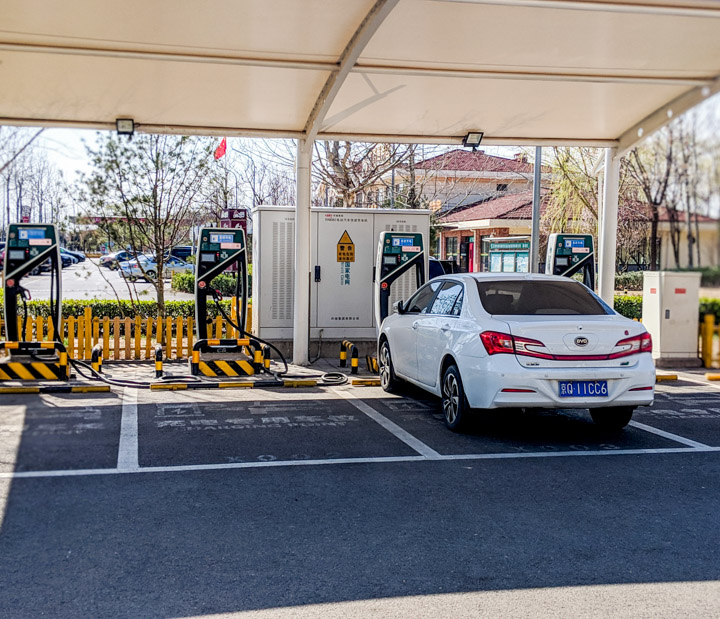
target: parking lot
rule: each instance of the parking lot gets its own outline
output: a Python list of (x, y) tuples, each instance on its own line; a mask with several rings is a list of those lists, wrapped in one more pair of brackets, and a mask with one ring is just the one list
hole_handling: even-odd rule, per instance
[(639, 410), (627, 430), (613, 434), (597, 430), (586, 411), (528, 412), (509, 410), (484, 415), (463, 435), (445, 429), (436, 401), (411, 388), (392, 396), (375, 387), (330, 386), (321, 389), (150, 391), (117, 388), (113, 393), (4, 395), (0, 403), (0, 507), (2, 511), (0, 609), (1, 616), (204, 616), (246, 612), (259, 616), (415, 616), (419, 614), (496, 616), (521, 603), (530, 615), (549, 609), (591, 615), (614, 612), (646, 616), (715, 614), (720, 603), (717, 515), (720, 493), (720, 388), (685, 373), (678, 382), (659, 384), (654, 407)]

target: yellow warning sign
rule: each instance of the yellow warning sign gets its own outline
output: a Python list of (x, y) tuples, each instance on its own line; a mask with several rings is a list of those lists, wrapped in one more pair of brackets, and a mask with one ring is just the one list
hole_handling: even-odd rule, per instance
[(348, 233), (345, 230), (337, 245), (337, 262), (355, 262), (355, 246)]

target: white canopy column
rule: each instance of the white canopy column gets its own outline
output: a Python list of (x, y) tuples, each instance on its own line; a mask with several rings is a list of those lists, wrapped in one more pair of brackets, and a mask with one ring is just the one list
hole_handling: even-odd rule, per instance
[(612, 307), (614, 302), (614, 285), (616, 261), (616, 251), (618, 214), (619, 176), (620, 159), (617, 148), (608, 148), (605, 153), (604, 182), (602, 217), (600, 224), (599, 243), (599, 281), (598, 290), (601, 298)]
[(296, 175), (296, 185), (297, 189), (295, 227), (295, 276), (294, 299), (293, 340), (293, 363), (300, 365), (309, 365), (309, 329), (311, 256), (310, 245), (311, 193), (311, 160), (314, 142), (302, 139), (297, 142)]

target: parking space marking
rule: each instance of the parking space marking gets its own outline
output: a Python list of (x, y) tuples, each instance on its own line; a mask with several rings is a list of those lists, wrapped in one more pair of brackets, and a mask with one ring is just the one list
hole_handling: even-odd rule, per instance
[(466, 461), (543, 458), (628, 455), (675, 454), (720, 453), (720, 447), (695, 448), (678, 447), (674, 448), (629, 449), (582, 451), (504, 453), (440, 455), (436, 458), (430, 459), (424, 456), (370, 457), (308, 460), (264, 461), (255, 462), (143, 467), (123, 470), (115, 469), (87, 469), (44, 471), (30, 471), (10, 473), (0, 473), (0, 478), (21, 479), (26, 478), (73, 477), (84, 476), (187, 472), (212, 471), (234, 469), (249, 469), (283, 467), (314, 466), (345, 464), (369, 464), (411, 462)]
[(691, 374), (679, 372), (677, 373), (682, 381), (690, 382), (710, 388), (716, 391), (720, 391), (720, 385), (713, 384), (708, 382), (704, 380), (700, 380), (696, 378)]
[(119, 439), (117, 469), (121, 472), (131, 472), (139, 469), (138, 444), (138, 389), (134, 388), (124, 387), (122, 397), (122, 411), (120, 435)]
[(403, 442), (419, 453), (427, 459), (434, 460), (443, 458), (440, 454), (411, 434), (393, 422), (363, 401), (357, 398), (351, 393), (337, 389), (332, 389), (333, 392), (347, 401)]
[(685, 438), (675, 434), (658, 429), (636, 421), (631, 421), (629, 425), (645, 431), (694, 448), (703, 450), (712, 449), (710, 446), (690, 439)]

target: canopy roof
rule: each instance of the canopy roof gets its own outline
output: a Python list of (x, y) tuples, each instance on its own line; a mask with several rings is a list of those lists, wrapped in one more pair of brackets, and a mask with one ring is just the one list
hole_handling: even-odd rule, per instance
[(0, 124), (114, 128), (116, 118), (133, 118), (141, 131), (373, 141), (457, 143), (469, 131), (485, 131), (484, 144), (579, 144), (626, 147), (720, 89), (720, 2), (709, 0), (293, 0), (129, 0), (99, 4), (93, 0), (0, 0)]

